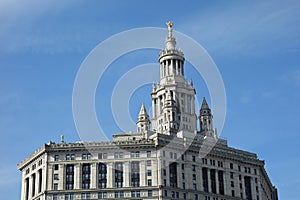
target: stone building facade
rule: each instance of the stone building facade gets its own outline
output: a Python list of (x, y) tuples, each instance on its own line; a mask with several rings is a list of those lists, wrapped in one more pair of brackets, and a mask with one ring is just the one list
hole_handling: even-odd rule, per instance
[[(188, 82), (184, 76), (184, 54), (176, 48), (176, 41), (172, 33), (172, 23), (168, 22), (169, 33), (166, 40), (166, 47), (161, 52), (159, 57), (160, 71), (160, 83), (152, 86), (152, 118), (150, 118), (143, 103), (137, 119), (137, 132), (114, 134), (112, 142), (84, 142), (68, 143), (62, 142), (58, 144), (50, 142), (44, 145), (23, 161), (17, 165), (22, 172), (22, 185), (21, 200), (62, 200), (97, 199), (160, 199), (205, 200), (235, 200), (239, 199), (258, 200), (278, 200), (277, 191), (270, 181), (264, 167), (264, 161), (258, 159), (256, 154), (229, 147), (226, 140), (219, 138), (213, 127), (213, 115), (205, 99), (203, 101), (198, 117), (195, 110), (195, 90), (192, 81)], [(197, 119), (200, 125), (199, 131), (197, 125)]]

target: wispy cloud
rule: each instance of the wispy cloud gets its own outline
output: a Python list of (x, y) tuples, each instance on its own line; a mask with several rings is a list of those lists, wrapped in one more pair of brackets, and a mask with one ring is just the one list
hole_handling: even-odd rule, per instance
[[(275, 45), (279, 42), (286, 42), (287, 47), (288, 46), (296, 45), (290, 40), (294, 41), (297, 40), (300, 30), (298, 20), (300, 16), (296, 5), (291, 6), (291, 3), (287, 4), (283, 4), (279, 2), (264, 2), (259, 1), (251, 4), (245, 2), (241, 3), (232, 2), (233, 5), (227, 4), (223, 7), (216, 7), (214, 12), (207, 12), (205, 11), (191, 14), (191, 16), (180, 25), (182, 30), (186, 30), (191, 33), (194, 37), (201, 41), (210, 41), (209, 47), (210, 45), (211, 50), (227, 52), (248, 53), (256, 53), (250, 51), (257, 50), (262, 50), (261, 47), (265, 44)], [(294, 2), (294, 4), (299, 4), (299, 2)], [(273, 49), (269, 49), (271, 52)]]

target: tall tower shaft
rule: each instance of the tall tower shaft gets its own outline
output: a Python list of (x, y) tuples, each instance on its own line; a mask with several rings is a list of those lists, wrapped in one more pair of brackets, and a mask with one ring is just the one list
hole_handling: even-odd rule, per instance
[(162, 50), (158, 59), (160, 66), (160, 79), (159, 83), (153, 85), (151, 96), (152, 96), (152, 129), (158, 133), (169, 134), (176, 133), (182, 130), (190, 132), (195, 132), (197, 129), (197, 117), (195, 113), (195, 90), (192, 84), (192, 80), (189, 84), (184, 75), (184, 63), (185, 59), (182, 51), (176, 48), (176, 40), (173, 36), (173, 24), (170, 22), (167, 23), (169, 32), (166, 40), (165, 49)]

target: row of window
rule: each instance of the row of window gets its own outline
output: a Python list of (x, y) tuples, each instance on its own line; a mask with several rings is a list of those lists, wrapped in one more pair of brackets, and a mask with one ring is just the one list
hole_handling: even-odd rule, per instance
[[(113, 197), (116, 198), (124, 198), (124, 191), (115, 191)], [(98, 199), (104, 199), (108, 198), (108, 193), (106, 192), (98, 192)], [(137, 197), (141, 197), (141, 192), (139, 191), (131, 191), (130, 193), (132, 198)], [(65, 193), (64, 200), (74, 200), (75, 195), (73, 194), (66, 194)], [(81, 193), (81, 199), (91, 199), (91, 194), (89, 193)], [(149, 190), (147, 191), (148, 197), (152, 197), (153, 195), (153, 191), (151, 190)], [(58, 200), (58, 195), (56, 194), (54, 194), (52, 199), (54, 200)]]
[[(120, 159), (124, 158), (124, 152), (115, 152), (114, 155), (114, 159)], [(85, 153), (83, 154), (82, 155), (82, 160), (90, 160), (92, 157), (93, 156), (89, 153)], [(75, 154), (66, 154), (65, 156), (65, 160), (75, 160)], [(98, 153), (98, 159), (107, 159), (108, 155), (107, 153)], [(131, 152), (131, 158), (136, 158), (140, 157), (140, 152), (138, 151), (134, 151), (136, 152)], [(59, 155), (54, 155), (54, 161), (59, 161), (60, 157)], [(147, 151), (146, 154), (147, 157), (151, 157), (151, 151)]]
[[(37, 164), (39, 165), (37, 166), (41, 166), (43, 164), (43, 160), (41, 159), (40, 159)], [(36, 169), (36, 164), (33, 164), (31, 168), (32, 171)], [(27, 168), (25, 172), (26, 175), (30, 173), (30, 168)]]

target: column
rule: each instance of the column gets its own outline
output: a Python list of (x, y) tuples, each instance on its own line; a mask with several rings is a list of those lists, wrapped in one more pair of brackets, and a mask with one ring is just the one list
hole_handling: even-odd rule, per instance
[(175, 72), (176, 70), (175, 74), (178, 75), (178, 60), (175, 60)]
[(74, 189), (81, 189), (81, 170), (82, 166), (81, 164), (77, 164), (75, 165), (74, 166), (75, 170), (74, 171)]
[(216, 188), (216, 193), (219, 194), (219, 175), (218, 177), (219, 173), (218, 175), (218, 170), (215, 170), (215, 174)]
[(93, 189), (97, 188), (98, 175), (97, 171), (98, 173), (98, 167), (97, 163), (92, 163), (91, 166), (91, 189)]
[(31, 199), (32, 195), (32, 180), (33, 182), (32, 178), (33, 180), (32, 176), (32, 174), (29, 178), (29, 184), (28, 191), (29, 189), (28, 195), (28, 199)]
[(130, 187), (130, 162), (128, 161), (126, 162), (124, 162), (124, 168), (123, 172), (124, 182), (124, 187)]
[(208, 180), (208, 192), (211, 192), (212, 191), (211, 186), (211, 181), (210, 170), (211, 169), (207, 168)]
[(171, 72), (172, 72), (171, 75), (174, 75), (175, 74), (174, 67), (174, 63), (172, 58), (171, 61), (171, 66), (170, 64)]
[(35, 189), (35, 194), (37, 195), (39, 192), (39, 188), (40, 174), (38, 170), (36, 173)]
[(112, 162), (108, 163), (107, 164), (107, 188), (113, 188), (114, 186), (114, 177), (115, 179), (114, 174), (114, 167)]
[(184, 182), (186, 181), (182, 179), (182, 174), (183, 172), (181, 167), (181, 163), (177, 162), (177, 187), (182, 188), (182, 182)]
[(140, 162), (140, 186), (147, 186), (146, 179), (146, 167), (145, 162), (147, 161), (143, 160)]
[(58, 171), (59, 177), (58, 186), (58, 190), (63, 190), (66, 188), (64, 187), (65, 183), (64, 185), (65, 179), (65, 165), (63, 164), (59, 164), (59, 173)]
[(202, 171), (202, 167), (198, 166), (197, 167), (197, 171), (196, 169), (197, 173), (197, 181), (199, 185), (199, 187), (198, 187), (200, 191), (203, 191), (203, 182)]

